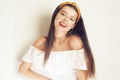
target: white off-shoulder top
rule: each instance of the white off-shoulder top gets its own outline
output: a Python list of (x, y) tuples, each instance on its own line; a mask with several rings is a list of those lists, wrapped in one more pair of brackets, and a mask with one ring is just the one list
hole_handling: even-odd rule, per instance
[(87, 64), (85, 58), (85, 54), (84, 49), (76, 50), (59, 51), (51, 51), (50, 56), (45, 66), (43, 66), (44, 58), (44, 54), (45, 52), (38, 49), (33, 46), (30, 46), (30, 47), (22, 58), (22, 59), (24, 62), (28, 62), (32, 63), (31, 70), (32, 70), (37, 73), (43, 75), (52, 79), (53, 80), (77, 80), (76, 72), (78, 69), (83, 70), (87, 70)]

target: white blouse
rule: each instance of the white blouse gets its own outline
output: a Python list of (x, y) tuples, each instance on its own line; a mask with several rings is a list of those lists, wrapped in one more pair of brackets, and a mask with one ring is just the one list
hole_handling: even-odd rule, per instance
[(22, 58), (23, 61), (32, 63), (31, 70), (32, 70), (37, 73), (43, 75), (52, 79), (53, 80), (77, 80), (76, 73), (77, 69), (86, 70), (87, 70), (87, 65), (84, 54), (85, 54), (84, 51), (84, 49), (76, 50), (59, 51), (51, 51), (50, 56), (45, 66), (43, 68), (44, 57), (44, 53), (46, 52), (42, 51), (41, 51), (33, 46), (30, 46), (29, 50), (26, 53)]

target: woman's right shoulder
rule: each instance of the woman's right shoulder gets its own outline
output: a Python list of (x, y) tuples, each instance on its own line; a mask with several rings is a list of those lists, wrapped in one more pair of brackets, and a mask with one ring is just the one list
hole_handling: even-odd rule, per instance
[(38, 37), (33, 44), (34, 47), (39, 48), (41, 46), (45, 45), (46, 41), (46, 37)]

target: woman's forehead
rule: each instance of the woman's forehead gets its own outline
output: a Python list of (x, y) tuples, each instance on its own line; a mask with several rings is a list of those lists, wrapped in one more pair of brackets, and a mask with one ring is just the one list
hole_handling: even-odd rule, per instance
[(77, 16), (77, 12), (73, 7), (67, 6), (65, 6), (63, 7), (59, 10), (67, 13), (67, 14), (71, 14), (73, 16)]

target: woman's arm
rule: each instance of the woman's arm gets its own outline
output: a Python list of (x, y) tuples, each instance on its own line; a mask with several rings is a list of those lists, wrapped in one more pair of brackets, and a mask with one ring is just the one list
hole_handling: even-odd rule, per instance
[(30, 68), (32, 64), (31, 63), (23, 62), (22, 62), (19, 68), (19, 72), (22, 74), (31, 78), (34, 80), (51, 80), (51, 79), (42, 75), (36, 73), (31, 70), (30, 69)]
[(87, 70), (77, 70), (77, 80), (87, 80), (88, 74)]
[[(82, 38), (80, 38), (77, 36), (74, 35), (70, 37), (69, 43), (71, 47), (73, 50), (77, 50), (78, 48), (78, 50), (83, 48), (83, 43), (81, 39)], [(88, 71), (86, 70), (82, 70), (78, 69), (77, 72), (77, 80), (87, 80), (88, 76)]]

